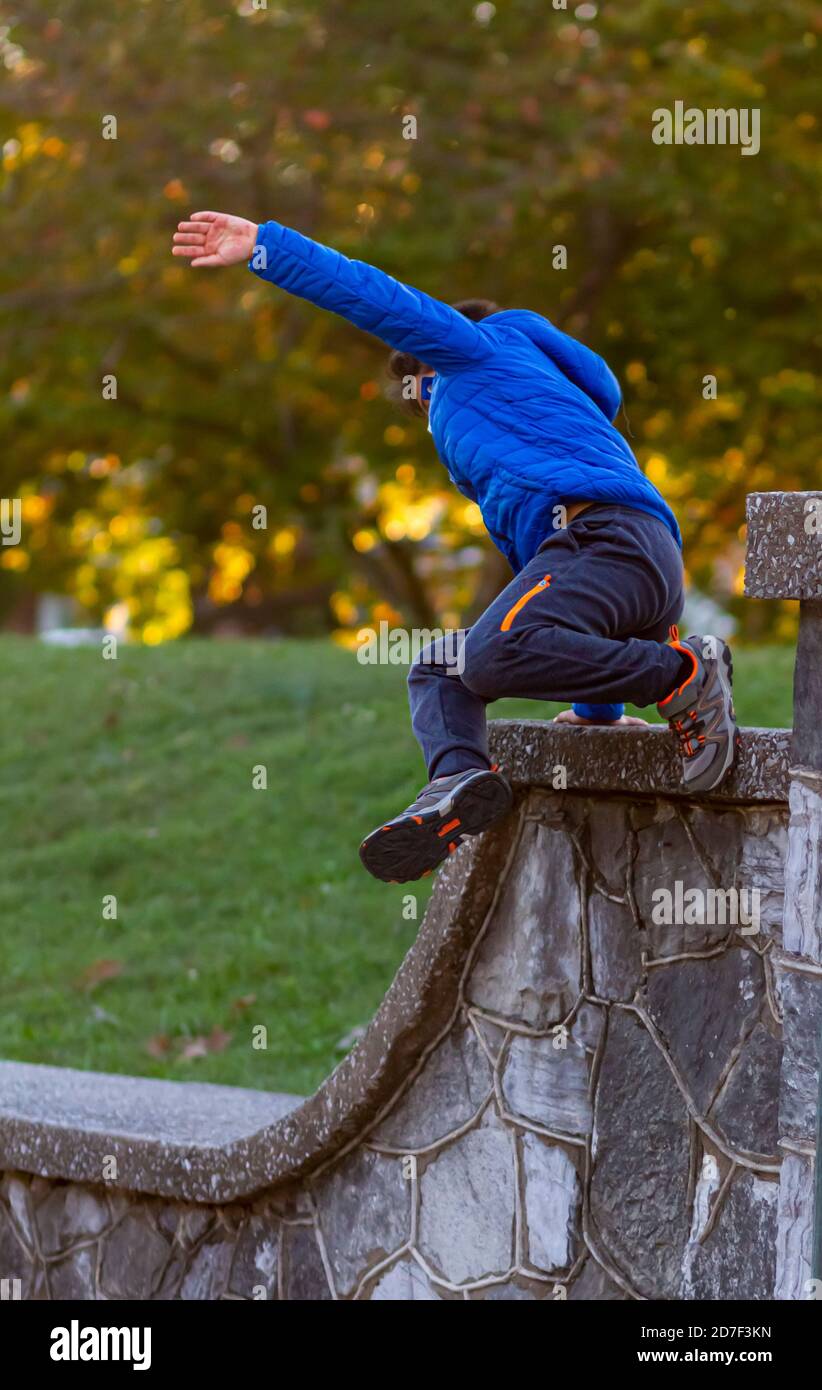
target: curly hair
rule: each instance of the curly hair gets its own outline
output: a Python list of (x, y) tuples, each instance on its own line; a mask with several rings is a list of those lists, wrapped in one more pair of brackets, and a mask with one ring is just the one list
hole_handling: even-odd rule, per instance
[[(425, 412), (421, 404), (415, 397), (409, 399), (404, 393), (407, 379), (418, 375), (427, 365), (410, 353), (394, 350), (389, 355), (387, 366), (389, 380), (385, 390), (386, 397), (410, 415), (424, 416)], [(479, 321), (490, 315), (499, 311), (499, 306), (487, 299), (472, 298), (453, 303), (452, 307), (474, 322)]]

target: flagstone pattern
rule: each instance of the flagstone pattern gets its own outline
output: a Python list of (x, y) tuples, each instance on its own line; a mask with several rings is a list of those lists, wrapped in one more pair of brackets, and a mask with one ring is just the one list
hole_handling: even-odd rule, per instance
[[(368, 1030), (312, 1098), (0, 1063), (0, 1296), (46, 1299), (482, 1300), (805, 1299), (817, 1296), (810, 1275), (822, 990), (822, 769), (816, 764), (816, 729), (743, 731), (736, 768), (719, 792), (695, 799), (682, 796), (674, 740), (666, 730), (583, 730), (534, 721), (498, 722), (492, 743), (515, 788), (514, 810), (489, 833), (462, 846), (440, 873), (418, 936)], [(780, 596), (772, 544), (789, 544), (808, 507), (785, 494), (789, 521), (768, 495), (749, 506), (749, 595)], [(818, 650), (818, 574), (797, 594), (796, 569), (785, 567), (803, 612), (797, 689), (808, 690)], [(694, 907), (736, 889), (747, 912), (738, 922)], [(802, 575), (820, 558), (804, 538)], [(660, 911), (660, 890), (674, 898), (673, 915)], [(759, 921), (750, 921), (753, 889), (759, 897)]]
[[(792, 1297), (800, 1296), (808, 1235), (796, 1229), (797, 1188), (808, 1181), (806, 1143), (815, 1115), (813, 1021), (822, 1015), (822, 972), (784, 967), (780, 905), (789, 808), (775, 793), (784, 779), (775, 772), (770, 800), (692, 804), (682, 798), (524, 790), (505, 826), (461, 849), (439, 878), (429, 916), (446, 916), (476, 885), (484, 864), (498, 863), (483, 922), (440, 978), (449, 1013), (390, 1097), (340, 1155), (319, 1160), (314, 1172), (276, 1178), (234, 1201), (194, 1202), (102, 1184), (8, 1170), (0, 1183), (0, 1273), (20, 1280), (22, 1297), (137, 1299), (773, 1298), (778, 1239), (791, 1246)], [(659, 924), (653, 893), (678, 879), (689, 887), (758, 888), (768, 909), (758, 931), (727, 923)], [(201, 1134), (173, 1135), (178, 1173), (209, 1167)], [(794, 1144), (781, 1235), (778, 1226), (783, 1135)], [(790, 1084), (780, 1091), (785, 1011), (794, 1019)], [(283, 1098), (267, 1139), (300, 1114), (297, 1098)], [(779, 737), (769, 734), (772, 767), (779, 765)], [(154, 1103), (153, 1124), (162, 1130), (162, 1104)]]

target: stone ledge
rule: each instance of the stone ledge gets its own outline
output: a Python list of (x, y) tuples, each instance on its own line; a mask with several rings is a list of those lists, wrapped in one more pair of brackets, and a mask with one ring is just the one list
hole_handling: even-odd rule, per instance
[(102, 1183), (105, 1159), (117, 1159), (118, 1180), (105, 1185), (157, 1191), (151, 1176), (164, 1171), (180, 1174), (180, 1185), (168, 1189), (180, 1195), (192, 1195), (192, 1187), (215, 1200), (223, 1200), (243, 1182), (243, 1172), (232, 1173), (232, 1166), (253, 1158), (254, 1141), (302, 1103), (302, 1097), (196, 1082), (185, 1083), (123, 1075), (105, 1074), (26, 1063), (0, 1062), (0, 1167)]
[(749, 494), (747, 500), (747, 538), (744, 594), (748, 597), (807, 600), (822, 599), (822, 534), (806, 531), (809, 510), (814, 502), (822, 504), (822, 491), (803, 492), (774, 492)]
[(497, 720), (490, 723), (491, 750), (516, 787), (531, 786), (556, 790), (553, 780), (557, 766), (565, 769), (568, 792), (607, 792), (678, 797), (713, 802), (785, 802), (788, 798), (792, 730), (747, 728), (741, 731), (741, 744), (736, 766), (719, 790), (693, 798), (683, 790), (676, 742), (665, 727), (633, 728), (574, 727), (541, 720)]
[[(231, 1202), (292, 1182), (354, 1145), (389, 1105), (420, 1060), (450, 1026), (458, 1005), (460, 980), (474, 942), (494, 904), (516, 834), (518, 807), (479, 840), (470, 840), (440, 871), (421, 929), (363, 1038), (310, 1099), (217, 1086), (97, 1074), (12, 1062), (0, 1063), (0, 1168), (100, 1185), (106, 1159), (117, 1159), (117, 1177), (107, 1186), (200, 1202)], [(517, 786), (552, 788), (553, 769), (560, 763), (567, 769), (569, 791), (682, 797), (675, 747), (667, 729), (581, 729), (538, 721), (492, 723), (492, 745)], [(744, 730), (739, 764), (728, 785), (708, 799), (723, 802), (786, 802), (791, 734), (786, 730)]]
[[(456, 1008), (459, 984), (469, 951), (493, 903), (513, 839), (516, 812), (484, 835), (481, 855), (475, 839), (440, 871), (421, 929), (364, 1036), (314, 1094), (303, 1102), (297, 1097), (220, 1086), (91, 1073), (10, 1061), (0, 1063), (0, 1168), (199, 1202), (230, 1202), (281, 1186), (307, 1173), (356, 1141), (400, 1089), (414, 1065), (449, 1025)], [(104, 1161), (115, 1157), (117, 1178), (103, 1183)]]

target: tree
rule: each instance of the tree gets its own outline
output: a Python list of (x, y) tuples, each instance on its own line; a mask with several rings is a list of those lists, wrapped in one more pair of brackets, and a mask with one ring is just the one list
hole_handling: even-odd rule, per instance
[[(628, 434), (641, 463), (672, 500), (684, 528), (690, 576), (703, 587), (738, 593), (745, 492), (758, 488), (818, 485), (810, 351), (818, 341), (818, 224), (813, 81), (821, 12), (807, 0), (791, 0), (752, 19), (743, 0), (556, 9), (540, 0), (458, 7), (417, 0), (389, 9), (367, 0), (221, 5), (202, 0), (140, 0), (127, 7), (67, 0), (56, 17), (38, 0), (21, 0), (4, 45), (4, 254), (0, 303), (4, 371), (0, 401), (0, 496), (23, 497), (24, 542), (0, 553), (0, 601), (8, 610), (27, 589), (70, 591), (93, 616), (116, 612), (149, 642), (174, 635), (226, 608), (254, 624), (292, 629), (356, 626), (381, 614), (410, 621), (457, 620), (501, 579), (475, 509), (448, 489), (423, 427), (394, 416), (381, 394), (381, 349), (345, 324), (235, 271), (199, 278), (168, 256), (175, 221), (197, 205), (280, 219), (450, 300), (473, 293), (540, 310), (605, 353), (624, 383)], [(651, 140), (654, 110), (685, 105), (761, 109), (762, 148), (657, 145)]]

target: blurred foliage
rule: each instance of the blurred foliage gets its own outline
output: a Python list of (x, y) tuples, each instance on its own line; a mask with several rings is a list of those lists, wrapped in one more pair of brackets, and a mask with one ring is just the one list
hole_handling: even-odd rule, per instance
[[(625, 427), (641, 463), (670, 499), (683, 525), (690, 578), (738, 608), (746, 491), (820, 486), (812, 356), (819, 345), (818, 68), (822, 10), (807, 0), (751, 9), (748, 0), (636, 0), (601, 5), (515, 0), (495, 5), (415, 0), (394, 7), (367, 0), (217, 1), (213, 0), (64, 0), (59, 7), (21, 0), (0, 36), (4, 251), (0, 292), (0, 496), (24, 498), (23, 544), (0, 551), (0, 616), (14, 614), (33, 592), (71, 593), (90, 618), (123, 626), (149, 642), (214, 625), (220, 614), (262, 630), (350, 629), (378, 618), (452, 622), (492, 596), (504, 576), (475, 509), (446, 487), (423, 424), (395, 416), (382, 396), (380, 347), (347, 325), (236, 270), (199, 274), (169, 255), (177, 218), (201, 207), (284, 221), (447, 299), (479, 294), (541, 311), (606, 355), (625, 386)], [(762, 150), (746, 158), (738, 147), (660, 146), (651, 142), (652, 112), (680, 100), (697, 107), (759, 107)], [(702, 398), (705, 375), (717, 376), (717, 400)], [(117, 140), (102, 139), (104, 117), (117, 117)], [(568, 269), (553, 268), (555, 245), (567, 246)], [(117, 400), (104, 399), (103, 378), (116, 374)], [(267, 528), (254, 529), (254, 507), (267, 507)]]

